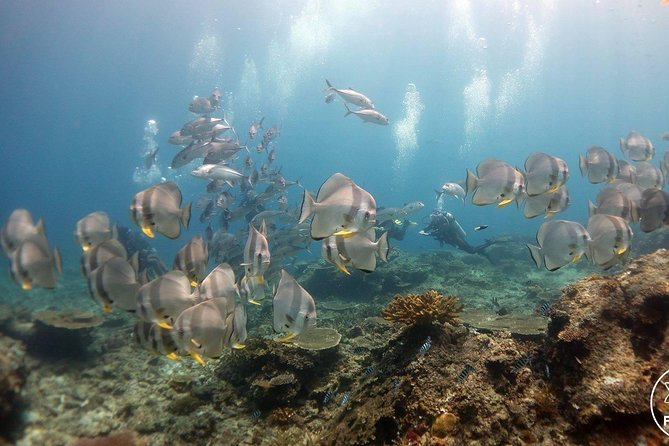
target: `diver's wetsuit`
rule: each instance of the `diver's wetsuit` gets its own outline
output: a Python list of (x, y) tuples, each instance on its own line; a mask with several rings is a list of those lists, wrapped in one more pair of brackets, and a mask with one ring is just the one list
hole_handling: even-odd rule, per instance
[(382, 233), (387, 232), (388, 234), (388, 239), (404, 240), (403, 239), (406, 233), (407, 229), (412, 223), (408, 220), (400, 221), (395, 221), (390, 219), (381, 223), (377, 228), (377, 239)]
[(496, 242), (493, 240), (489, 240), (478, 246), (471, 246), (465, 239), (466, 235), (464, 231), (453, 215), (447, 212), (436, 210), (431, 214), (429, 223), (423, 230), (419, 232), (422, 235), (428, 235), (439, 241), (442, 247), (445, 243), (456, 247), (459, 249), (471, 254), (479, 254), (491, 260), (483, 250)]

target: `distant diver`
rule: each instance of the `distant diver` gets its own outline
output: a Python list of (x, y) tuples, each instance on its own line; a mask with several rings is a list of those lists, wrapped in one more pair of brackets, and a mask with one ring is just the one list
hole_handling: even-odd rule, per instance
[(482, 244), (478, 246), (472, 246), (466, 240), (466, 233), (451, 213), (440, 210), (434, 210), (430, 216), (428, 224), (419, 234), (431, 237), (439, 241), (440, 245), (448, 244), (456, 247), (459, 249), (471, 254), (479, 254), (491, 261), (490, 257), (485, 253), (485, 249), (497, 241), (491, 240), (487, 240)]
[(389, 219), (384, 221), (376, 227), (377, 239), (382, 233), (387, 232), (388, 234), (388, 239), (395, 239), (400, 241), (404, 239), (406, 232), (409, 226), (414, 225), (415, 223), (406, 219), (402, 220), (398, 219)]
[(157, 251), (150, 245), (146, 239), (140, 232), (121, 225), (117, 225), (117, 236), (119, 241), (125, 248), (128, 254), (128, 259), (136, 253), (138, 253), (139, 267), (140, 271), (146, 270), (149, 279), (153, 279), (166, 273), (168, 269), (159, 256)]

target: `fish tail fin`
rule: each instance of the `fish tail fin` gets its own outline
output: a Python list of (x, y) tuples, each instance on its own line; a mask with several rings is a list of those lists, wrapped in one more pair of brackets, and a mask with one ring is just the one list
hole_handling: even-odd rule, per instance
[(536, 265), (538, 269), (542, 266), (544, 262), (544, 258), (540, 247), (534, 245), (528, 244), (527, 245), (527, 246), (530, 252), (532, 258)]
[(474, 191), (478, 186), (479, 179), (468, 169), (466, 170), (465, 193), (465, 197), (469, 195), (469, 193)]
[(627, 156), (627, 143), (625, 139), (621, 137), (619, 140), (620, 148), (623, 155)]
[(328, 79), (325, 79), (327, 87), (330, 88), (332, 88), (332, 86)]
[(260, 121), (258, 123), (258, 128), (263, 129), (264, 129), (263, 125), (264, 117), (262, 117)]
[(587, 170), (587, 161), (585, 157), (581, 154), (579, 154), (579, 169), (583, 177), (584, 175), (585, 177)]
[(180, 220), (183, 225), (186, 229), (188, 229), (190, 220), (191, 218), (191, 207), (192, 203), (188, 202), (181, 211)]
[(377, 251), (382, 261), (387, 262), (387, 258), (390, 248), (387, 238), (387, 232), (384, 232), (379, 238), (377, 242)]
[(315, 206), (315, 201), (311, 194), (305, 189), (302, 203), (301, 207), (300, 216), (298, 224), (303, 222), (314, 212)]
[(588, 216), (590, 217), (596, 214), (597, 212), (597, 208), (589, 199), (588, 204)]
[(351, 114), (353, 113), (347, 105), (348, 104), (344, 104), (345, 107), (347, 111), (345, 115), (343, 116), (346, 117)]
[(442, 192), (438, 190), (434, 189), (434, 191), (436, 195), (436, 199), (438, 200), (443, 196), (443, 192)]
[(59, 251), (57, 247), (55, 245), (54, 247), (53, 254), (55, 267), (59, 274), (63, 275), (62, 263), (62, 259)]
[(36, 225), (37, 232), (42, 235), (46, 236), (45, 228), (44, 223), (42, 219), (40, 219)]

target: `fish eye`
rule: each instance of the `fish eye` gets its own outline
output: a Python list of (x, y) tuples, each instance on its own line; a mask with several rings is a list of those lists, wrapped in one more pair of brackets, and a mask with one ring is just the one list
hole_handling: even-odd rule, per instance
[(570, 251), (568, 255), (570, 256), (573, 256), (574, 254), (574, 252), (572, 251), (571, 252)]
[(505, 193), (501, 193), (500, 196), (502, 198), (506, 197), (505, 196)]

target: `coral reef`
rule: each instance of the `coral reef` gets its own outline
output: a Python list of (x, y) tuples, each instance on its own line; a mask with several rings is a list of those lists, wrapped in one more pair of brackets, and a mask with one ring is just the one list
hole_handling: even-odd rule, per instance
[(58, 311), (52, 310), (37, 311), (33, 315), (34, 319), (45, 325), (49, 326), (71, 330), (90, 328), (98, 326), (102, 324), (104, 320), (100, 314), (82, 310), (72, 309)]
[(311, 329), (292, 340), (291, 344), (295, 345), (306, 350), (322, 350), (335, 347), (340, 343), (341, 335), (338, 331), (332, 328), (322, 327), (316, 327)]
[(653, 425), (647, 406), (651, 387), (659, 376), (669, 367), (669, 266), (669, 250), (659, 250), (654, 253), (634, 260), (624, 272), (614, 276), (594, 275), (565, 288), (563, 298), (552, 307), (549, 334), (544, 351), (553, 372), (552, 383), (555, 389), (561, 389), (559, 396), (564, 416), (573, 423), (576, 434), (583, 436), (583, 442), (590, 442), (592, 437), (602, 436), (616, 424)]
[(459, 323), (458, 314), (464, 308), (456, 296), (449, 296), (446, 297), (434, 290), (429, 290), (423, 293), (417, 294), (408, 293), (407, 295), (396, 294), (382, 313), (385, 319), (396, 322), (401, 322), (408, 325), (421, 324), (429, 324), (433, 322), (437, 322), (444, 324), (456, 325)]
[[(481, 258), (454, 253), (395, 254), (399, 264), (384, 264), (375, 274), (353, 279), (361, 288), (352, 296), (319, 298), (319, 328), (336, 347), (310, 351), (272, 341), (271, 305), (249, 308), (249, 338), (245, 349), (226, 352), (220, 359), (207, 361), (204, 367), (187, 358), (176, 362), (146, 353), (129, 341), (133, 318), (110, 314), (100, 326), (79, 330), (48, 328), (77, 334), (89, 352), (82, 363), (62, 354), (47, 356), (27, 347), (26, 368), (30, 372), (22, 389), (24, 430), (12, 432), (7, 441), (20, 446), (35, 444), (68, 445), (78, 440), (102, 442), (121, 432), (132, 432), (134, 444), (255, 444), (262, 445), (290, 444), (347, 445), (369, 444), (476, 445), (499, 444), (662, 444), (662, 434), (654, 425), (647, 408), (650, 388), (669, 363), (669, 300), (669, 253), (664, 249), (633, 261), (618, 275), (588, 277), (562, 289), (564, 281), (586, 273), (575, 264), (554, 274), (518, 266), (507, 272)], [(392, 295), (383, 290), (388, 279), (402, 288), (401, 293), (417, 292), (410, 287), (445, 289), (464, 298), (468, 310), (449, 316), (464, 323), (456, 326), (432, 314), (416, 317), (407, 314), (412, 307), (402, 302), (392, 314), (404, 314), (405, 325), (378, 317)], [(0, 329), (30, 338), (38, 323), (30, 322), (30, 311), (15, 317), (17, 324), (0, 323)], [(530, 315), (542, 300), (551, 303), (550, 317)], [(493, 296), (511, 312), (501, 317), (489, 306)], [(0, 356), (10, 349), (3, 342), (14, 342), (0, 336)], [(328, 269), (328, 276), (339, 282), (349, 279)], [(424, 276), (399, 273), (420, 267)], [(494, 252), (510, 252), (511, 246), (495, 246)], [(432, 300), (447, 299), (431, 290)], [(443, 256), (451, 266), (444, 275)], [(90, 299), (81, 294), (82, 309)], [(494, 287), (505, 276), (505, 287)]]
[(25, 349), (22, 342), (0, 335), (0, 444), (3, 444), (3, 437), (11, 434), (10, 430), (16, 422), (18, 406), (22, 389), (25, 383), (25, 374), (26, 372), (24, 363)]

